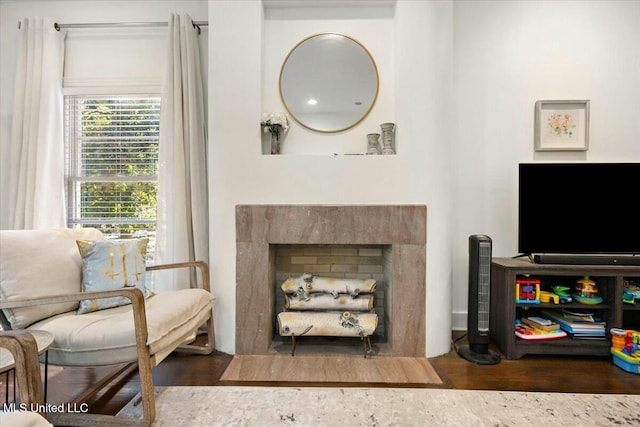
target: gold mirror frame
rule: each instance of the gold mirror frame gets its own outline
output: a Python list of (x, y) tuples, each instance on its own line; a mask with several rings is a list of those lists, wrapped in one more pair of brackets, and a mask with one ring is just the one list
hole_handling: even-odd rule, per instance
[[(377, 99), (379, 90), (379, 75), (377, 66), (373, 57), (363, 44), (352, 37), (338, 33), (318, 33), (305, 38), (294, 46), (286, 57), (280, 70), (279, 83), (280, 97), (288, 113), (298, 124), (312, 131), (324, 133), (335, 133), (344, 131), (354, 127), (364, 120), (373, 108)], [(352, 103), (357, 106), (354, 112), (340, 112), (340, 115), (348, 114), (353, 115), (353, 119), (343, 119), (344, 123), (337, 124), (333, 127), (320, 127), (299, 116), (306, 114), (313, 115), (313, 109), (308, 113), (298, 107), (294, 107), (295, 103), (302, 104), (301, 99), (295, 101), (290, 94), (284, 94), (292, 91), (283, 89), (286, 85), (283, 81), (285, 73), (289, 71), (286, 77), (307, 77), (317, 85), (320, 79), (315, 79), (311, 74), (324, 71), (319, 65), (324, 65), (330, 71), (320, 77), (329, 77), (330, 82), (325, 82), (325, 88), (314, 88), (321, 93), (315, 93), (307, 88), (312, 84), (307, 80), (304, 90), (309, 90), (310, 96), (305, 92), (305, 98), (318, 96), (326, 98), (333, 91), (337, 91), (341, 95), (345, 94), (344, 87), (352, 88), (359, 86), (361, 82), (356, 75), (359, 69), (367, 68), (366, 72), (372, 74), (368, 78), (375, 78), (375, 92), (369, 86), (358, 89), (358, 95), (366, 93), (368, 97), (366, 106), (361, 110), (356, 109), (365, 103), (356, 98)], [(335, 63), (324, 62), (321, 56), (322, 52), (306, 52), (301, 50), (304, 46), (317, 47), (308, 43), (315, 41), (319, 43), (325, 40), (328, 44), (347, 42), (352, 45), (344, 47), (352, 50), (356, 49), (355, 54), (361, 54), (359, 58), (355, 58), (360, 64), (351, 64), (346, 68), (343, 62)], [(311, 67), (308, 72), (295, 74), (295, 70), (287, 69), (287, 65), (294, 67), (289, 60), (306, 57), (312, 58), (313, 66), (298, 61), (295, 67)], [(340, 74), (345, 79), (352, 77), (351, 81), (343, 81), (340, 85), (336, 85), (336, 74)], [(305, 82), (289, 79), (289, 85), (302, 87)], [(334, 49), (331, 54), (336, 55), (341, 53)], [(328, 102), (335, 102), (335, 98), (340, 97), (337, 95)], [(319, 46), (324, 50), (326, 51), (327, 46)], [(370, 63), (359, 59), (368, 59)], [(372, 92), (372, 97), (368, 92)]]

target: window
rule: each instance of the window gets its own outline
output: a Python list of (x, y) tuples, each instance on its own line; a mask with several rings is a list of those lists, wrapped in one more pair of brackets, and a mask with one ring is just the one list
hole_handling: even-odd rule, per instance
[(68, 227), (98, 227), (108, 238), (150, 237), (148, 254), (153, 255), (156, 224), (160, 96), (103, 96), (69, 95), (65, 97), (66, 188), (68, 210)]

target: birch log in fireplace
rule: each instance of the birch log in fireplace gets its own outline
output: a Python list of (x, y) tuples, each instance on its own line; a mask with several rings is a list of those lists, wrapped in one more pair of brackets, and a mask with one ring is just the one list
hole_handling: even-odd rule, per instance
[(278, 324), (280, 336), (290, 336), (292, 340), (292, 357), (295, 353), (296, 343), (296, 337), (307, 336), (359, 337), (363, 342), (363, 353), (365, 358), (371, 351), (370, 337), (374, 332), (378, 323), (378, 315), (372, 311), (374, 307), (374, 294), (376, 290), (376, 281), (372, 279), (342, 279), (317, 277), (307, 273), (297, 278), (288, 279), (280, 286), (285, 295), (285, 311), (278, 314)]

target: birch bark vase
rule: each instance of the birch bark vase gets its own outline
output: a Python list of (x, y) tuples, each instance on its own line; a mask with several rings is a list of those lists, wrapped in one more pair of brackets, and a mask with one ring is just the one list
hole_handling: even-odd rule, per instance
[(380, 147), (379, 140), (380, 134), (374, 133), (370, 134), (367, 134), (367, 139), (368, 143), (367, 154), (370, 155), (380, 154)]
[(395, 154), (395, 123), (384, 123), (379, 126), (381, 126), (383, 147), (382, 151), (382, 155)]

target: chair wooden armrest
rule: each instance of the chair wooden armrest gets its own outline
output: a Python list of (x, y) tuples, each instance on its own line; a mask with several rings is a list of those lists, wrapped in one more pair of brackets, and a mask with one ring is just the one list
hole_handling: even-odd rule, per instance
[(201, 272), (202, 280), (202, 288), (210, 292), (210, 278), (208, 264), (203, 261), (190, 261), (188, 262), (184, 262), (165, 264), (154, 265), (150, 265), (146, 266), (146, 271), (154, 271), (189, 267), (196, 268)]
[(24, 307), (66, 302), (79, 301), (87, 299), (94, 299), (119, 296), (123, 296), (129, 299), (134, 305), (134, 310), (137, 305), (144, 304), (144, 297), (139, 288), (123, 288), (106, 291), (96, 291), (82, 292), (63, 295), (34, 298), (20, 299), (0, 300), (0, 309)]
[(15, 376), (17, 385), (16, 390), (19, 403), (29, 405), (41, 405), (44, 403), (42, 386), (40, 374), (40, 366), (38, 358), (38, 350), (35, 338), (27, 330), (16, 330), (14, 331), (0, 331), (0, 347), (6, 348), (13, 355), (15, 366)]

